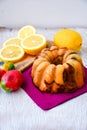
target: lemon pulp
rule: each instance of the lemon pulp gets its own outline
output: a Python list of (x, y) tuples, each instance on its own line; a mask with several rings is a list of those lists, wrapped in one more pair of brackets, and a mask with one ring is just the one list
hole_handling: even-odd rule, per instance
[(21, 46), (15, 45), (8, 45), (4, 47), (0, 50), (0, 58), (4, 61), (13, 61), (14, 62), (19, 60), (24, 56), (24, 52), (23, 48), (19, 47)]
[(32, 26), (27, 25), (27, 26), (22, 27), (18, 32), (18, 36), (19, 38), (24, 39), (26, 37), (32, 35), (30, 34), (35, 34), (36, 33), (36, 29)]
[(30, 36), (25, 38), (21, 43), (21, 46), (24, 48), (25, 52), (31, 55), (35, 55), (39, 53), (42, 49), (46, 47), (46, 39), (43, 35), (39, 34), (34, 34), (30, 35)]

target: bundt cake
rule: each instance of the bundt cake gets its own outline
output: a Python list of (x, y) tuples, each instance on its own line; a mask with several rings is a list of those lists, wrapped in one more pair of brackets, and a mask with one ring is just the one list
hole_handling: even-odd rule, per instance
[(31, 74), (34, 85), (40, 89), (41, 91), (46, 92), (54, 93), (67, 92), (73, 92), (78, 89), (82, 87), (83, 87), (84, 83), (85, 75), (84, 69), (81, 57), (75, 52), (66, 48), (61, 48), (59, 49), (55, 46), (51, 46), (50, 48), (46, 48), (42, 50), (42, 51), (36, 58), (32, 66), (32, 69)]

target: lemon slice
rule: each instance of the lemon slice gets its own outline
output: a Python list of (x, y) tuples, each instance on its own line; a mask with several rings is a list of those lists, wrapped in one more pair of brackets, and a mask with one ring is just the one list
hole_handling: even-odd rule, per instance
[(22, 39), (23, 39), (28, 36), (32, 34), (35, 34), (36, 33), (36, 29), (32, 26), (27, 25), (27, 26), (22, 27), (18, 32), (18, 37)]
[(25, 52), (31, 55), (35, 55), (39, 53), (42, 49), (46, 47), (46, 39), (43, 35), (39, 34), (33, 34), (23, 40), (21, 43), (21, 45), (24, 49)]
[(21, 43), (21, 39), (17, 37), (12, 37), (14, 38), (11, 38), (7, 40), (3, 43), (3, 46), (14, 44), (19, 45), (20, 47)]
[(8, 61), (15, 62), (19, 60), (24, 56), (24, 52), (23, 48), (17, 45), (8, 45), (0, 49), (0, 58), (3, 59), (1, 60), (5, 62)]

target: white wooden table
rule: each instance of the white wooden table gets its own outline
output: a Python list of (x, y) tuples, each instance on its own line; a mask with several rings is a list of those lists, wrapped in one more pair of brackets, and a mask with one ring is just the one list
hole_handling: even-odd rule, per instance
[[(25, 92), (24, 90), (20, 88), (17, 92), (11, 93), (7, 93), (3, 91), (0, 88), (0, 130), (87, 130), (87, 93), (83, 94), (56, 107), (47, 111), (44, 111), (37, 106), (32, 100)], [(85, 67), (87, 67), (87, 28), (70, 28), (77, 31), (82, 35), (83, 39), (83, 45), (81, 50), (79, 54), (82, 56), (83, 62)], [(3, 42), (9, 38), (16, 36), (18, 30), (14, 28), (15, 29), (0, 29), (0, 46), (2, 46)], [(37, 33), (40, 33), (44, 35), (47, 39), (52, 40), (55, 33), (57, 31), (62, 28), (37, 28)]]

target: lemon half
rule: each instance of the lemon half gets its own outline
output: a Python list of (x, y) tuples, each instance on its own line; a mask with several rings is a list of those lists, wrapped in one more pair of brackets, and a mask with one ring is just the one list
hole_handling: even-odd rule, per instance
[(24, 52), (23, 48), (17, 45), (8, 45), (0, 49), (0, 56), (1, 60), (5, 62), (8, 61), (15, 62), (19, 60), (24, 56)]
[(25, 52), (31, 55), (38, 55), (36, 54), (40, 53), (41, 50), (46, 47), (46, 39), (43, 35), (39, 34), (33, 34), (23, 40), (21, 43), (21, 45), (24, 49)]
[(3, 43), (3, 46), (15, 44), (15, 45), (19, 45), (20, 47), (21, 43), (21, 39), (17, 37), (13, 37), (11, 38), (10, 38)]
[(28, 35), (35, 34), (36, 33), (36, 29), (32, 26), (27, 25), (27, 26), (22, 27), (18, 32), (18, 36), (19, 38), (24, 39), (24, 38), (30, 36)]

